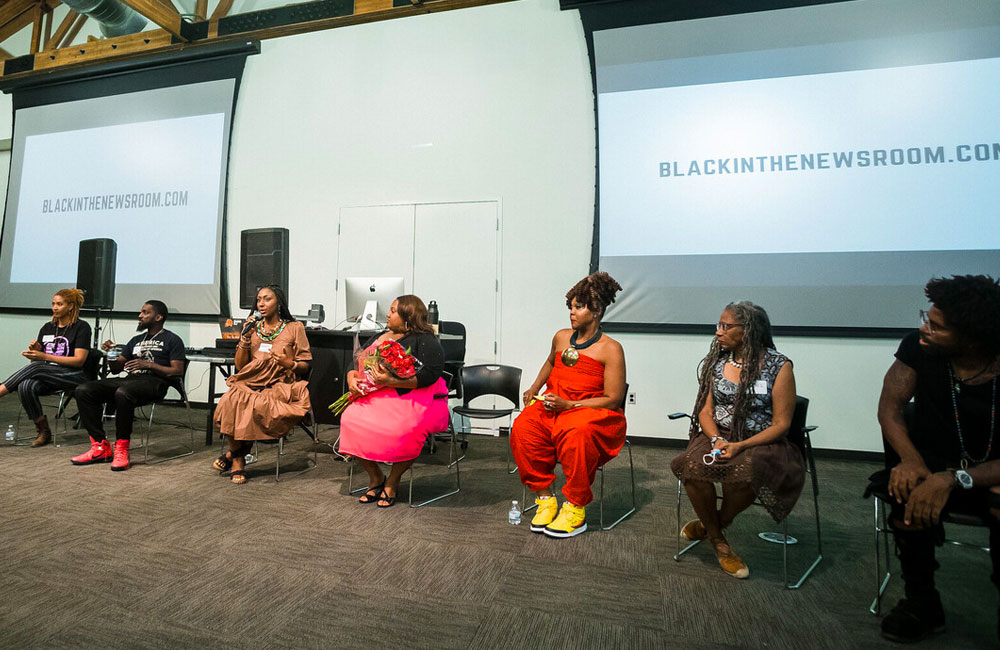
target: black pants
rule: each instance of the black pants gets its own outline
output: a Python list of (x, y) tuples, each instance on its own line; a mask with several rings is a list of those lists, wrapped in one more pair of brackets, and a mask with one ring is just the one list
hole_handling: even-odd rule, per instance
[(93, 439), (99, 441), (106, 439), (102, 421), (103, 405), (108, 403), (114, 410), (116, 426), (116, 439), (121, 440), (129, 440), (133, 429), (134, 409), (138, 406), (152, 403), (161, 399), (165, 396), (169, 386), (168, 381), (158, 376), (146, 375), (130, 375), (125, 377), (104, 379), (81, 384), (76, 388), (75, 393), (82, 424)]
[[(915, 601), (935, 597), (934, 572), (939, 566), (935, 559), (935, 547), (944, 544), (944, 527), (940, 524), (924, 530), (900, 530), (892, 522), (902, 522), (906, 505), (898, 504), (892, 499), (890, 523), (894, 530), (894, 536), (907, 598)], [(976, 488), (966, 491), (956, 487), (941, 513), (960, 513), (982, 517), (989, 525), (989, 543), (993, 572), (990, 580), (1000, 589), (1000, 522), (989, 513), (990, 503), (988, 488)]]

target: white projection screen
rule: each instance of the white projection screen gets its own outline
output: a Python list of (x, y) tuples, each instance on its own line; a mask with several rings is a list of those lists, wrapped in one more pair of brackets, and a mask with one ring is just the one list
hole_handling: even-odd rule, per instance
[(226, 179), (232, 118), (242, 60), (235, 75), (230, 66), (217, 75), (195, 75), (196, 80), (184, 84), (185, 75), (154, 73), (157, 84), (174, 78), (171, 85), (150, 88), (148, 71), (145, 83), (112, 83), (117, 92), (105, 95), (105, 87), (77, 92), (74, 86), (46, 90), (41, 101), (15, 101), (10, 179), (0, 249), (0, 308), (44, 308), (55, 290), (75, 285), (80, 240), (109, 237), (117, 242), (115, 311), (134, 312), (148, 299), (162, 299), (174, 314), (219, 316), (223, 303), (223, 251)]
[(614, 275), (626, 289), (604, 320), (613, 328), (646, 330), (715, 322), (726, 303), (747, 298), (765, 307), (776, 325), (816, 331), (840, 328), (869, 331), (916, 327), (918, 310), (927, 304), (921, 289), (932, 276), (974, 273), (1000, 276), (1000, 3), (951, 0), (865, 0), (592, 31), (599, 136), (598, 239), (596, 266)]

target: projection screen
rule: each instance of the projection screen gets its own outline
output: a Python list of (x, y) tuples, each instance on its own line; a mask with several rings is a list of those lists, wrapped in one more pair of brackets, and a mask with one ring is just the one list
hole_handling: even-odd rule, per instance
[(916, 326), (917, 310), (926, 304), (921, 287), (933, 276), (970, 273), (1000, 274), (1000, 182), (1000, 2), (886, 1), (841, 3), (593, 31), (599, 137), (599, 265), (628, 288), (604, 320), (614, 328), (669, 329), (671, 325), (716, 322), (723, 304), (748, 298), (766, 307), (775, 323), (806, 328), (903, 328)]

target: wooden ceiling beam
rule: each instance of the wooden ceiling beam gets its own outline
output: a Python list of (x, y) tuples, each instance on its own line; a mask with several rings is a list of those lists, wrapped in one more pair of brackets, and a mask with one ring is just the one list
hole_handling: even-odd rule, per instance
[(76, 37), (83, 25), (87, 21), (88, 16), (84, 14), (79, 14), (65, 36), (62, 42), (59, 46), (60, 48), (69, 46)]
[(215, 20), (227, 16), (232, 8), (233, 0), (220, 0), (219, 4), (216, 6), (208, 20)]
[(42, 41), (42, 36), (44, 13), (40, 3), (31, 11), (33, 25), (30, 43), (30, 53), (37, 53), (40, 49)]
[(7, 0), (7, 2), (0, 4), (0, 27), (5, 27), (7, 23), (13, 20), (25, 12), (30, 10), (36, 2), (36, 0)]
[(22, 13), (11, 20), (0, 26), (0, 42), (4, 41), (11, 36), (15, 34), (28, 25), (31, 24), (34, 18), (33, 12), (29, 10)]
[(120, 0), (123, 4), (127, 5), (154, 23), (182, 41), (189, 41), (184, 25), (190, 25), (180, 17), (175, 8), (171, 11), (157, 0)]
[(53, 35), (47, 39), (44, 46), (44, 50), (54, 49), (63, 39), (78, 15), (74, 10), (70, 9), (63, 19)]

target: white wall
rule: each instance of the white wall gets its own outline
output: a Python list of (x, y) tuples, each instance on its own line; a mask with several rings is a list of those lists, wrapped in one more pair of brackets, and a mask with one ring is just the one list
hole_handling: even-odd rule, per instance
[[(249, 228), (283, 225), (291, 230), (290, 299), (293, 313), (304, 313), (312, 301), (334, 305), (333, 283), (336, 267), (336, 220), (341, 206), (477, 200), (500, 200), (502, 215), (501, 361), (524, 368), (523, 385), (530, 383), (547, 352), (553, 331), (568, 324), (563, 295), (588, 269), (593, 218), (595, 149), (593, 101), (587, 52), (577, 12), (559, 12), (557, 0), (522, 0), (512, 3), (369, 24), (265, 41), (262, 54), (248, 59), (234, 125), (229, 191), (229, 269), (235, 310), (239, 272), (239, 231)], [(781, 339), (778, 346), (795, 361), (799, 392), (812, 398), (810, 421), (821, 426), (816, 439), (820, 447), (868, 450), (881, 449), (874, 411), (882, 374), (891, 362), (895, 342), (827, 339)], [(695, 391), (695, 366), (708, 347), (709, 337), (670, 335), (623, 335), (631, 390), (637, 393), (637, 404), (628, 410), (630, 434), (639, 436), (685, 438), (686, 426), (666, 420), (665, 413), (691, 408)], [(0, 375), (17, 366), (20, 346), (35, 335), (40, 319), (0, 315), (5, 344), (0, 347)], [(216, 334), (213, 325), (172, 325), (192, 345), (209, 344)], [(133, 328), (130, 322), (117, 325), (118, 340), (126, 340)], [(455, 242), (456, 246), (475, 247), (476, 242)], [(441, 304), (442, 316), (448, 319), (448, 305)]]

